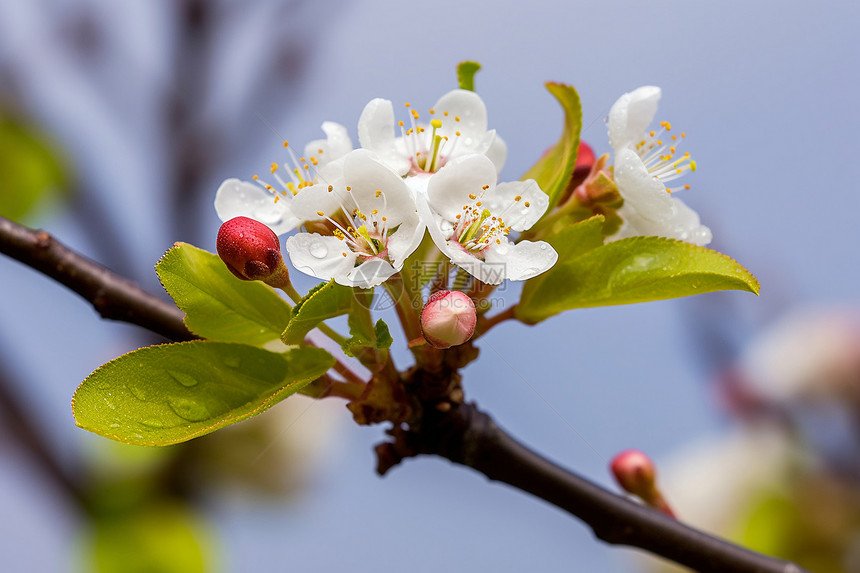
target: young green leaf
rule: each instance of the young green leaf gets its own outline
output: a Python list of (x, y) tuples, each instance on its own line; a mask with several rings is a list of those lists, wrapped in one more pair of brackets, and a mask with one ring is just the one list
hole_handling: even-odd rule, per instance
[(386, 323), (380, 318), (376, 323), (372, 333), (369, 335), (360, 331), (351, 330), (352, 336), (343, 342), (341, 346), (345, 354), (349, 356), (356, 356), (356, 350), (363, 348), (367, 348), (386, 349), (390, 347), (393, 341)]
[(463, 61), (457, 65), (457, 73), (459, 88), (465, 90), (474, 91), (474, 77), (481, 68), (481, 66), (478, 62), (472, 61)]
[(317, 326), (324, 320), (347, 313), (353, 305), (353, 289), (338, 284), (331, 280), (327, 283), (322, 283), (311, 289), (305, 297), (293, 308), (290, 319), (281, 336), (283, 342), (290, 345), (299, 344), (308, 332)]
[[(684, 242), (657, 237), (631, 237), (580, 252), (572, 252), (560, 258), (556, 266), (546, 273), (526, 282), (520, 302), (516, 308), (516, 317), (523, 322), (534, 324), (566, 310), (579, 308), (628, 304), (673, 298), (724, 290), (743, 290), (759, 294), (759, 284), (756, 278), (736, 261), (718, 252)], [(575, 226), (593, 225), (599, 218), (594, 218)]]
[(327, 371), (335, 361), (325, 350), (314, 348), (297, 348), (281, 354), (246, 345), (207, 341), (193, 341), (143, 348), (124, 355), (100, 367), (82, 382), (74, 394), (72, 406), (77, 425), (94, 433), (119, 441), (138, 445), (161, 446), (183, 442), (258, 414), (301, 389)]
[(549, 197), (549, 212), (555, 205), (571, 179), (575, 166), (582, 123), (582, 116), (580, 99), (575, 89), (564, 84), (549, 82), (545, 86), (561, 105), (564, 111), (564, 126), (562, 135), (556, 144), (549, 150), (523, 175), (522, 180), (534, 179)]
[(156, 265), (156, 271), (167, 292), (172, 296), (178, 307), (186, 313), (185, 323), (191, 331), (202, 337), (222, 342), (237, 342), (260, 346), (277, 339), (291, 318), (291, 307), (270, 287), (258, 281), (242, 281), (233, 276), (217, 255), (185, 243), (178, 243), (169, 250)]

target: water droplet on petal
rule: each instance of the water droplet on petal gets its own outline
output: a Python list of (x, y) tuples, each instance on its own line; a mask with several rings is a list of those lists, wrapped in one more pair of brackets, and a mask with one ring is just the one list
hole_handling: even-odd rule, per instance
[(320, 241), (314, 241), (310, 246), (310, 253), (314, 258), (322, 259), (326, 257), (328, 253), (328, 250), (324, 244)]
[(188, 374), (181, 372), (168, 370), (167, 373), (176, 381), (180, 384), (185, 387), (192, 387), (197, 385), (198, 380)]
[(545, 244), (541, 244), (540, 247), (541, 250), (545, 250), (549, 247)]

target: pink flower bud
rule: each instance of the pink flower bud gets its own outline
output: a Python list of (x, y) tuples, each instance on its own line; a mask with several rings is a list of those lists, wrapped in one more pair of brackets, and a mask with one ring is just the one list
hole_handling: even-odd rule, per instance
[(216, 243), (217, 252), (229, 270), (237, 277), (244, 280), (261, 280), (273, 286), (280, 286), (289, 282), (288, 271), (284, 264), (277, 235), (267, 226), (253, 219), (245, 217), (236, 217), (223, 224), (219, 230)]
[(636, 449), (629, 449), (622, 452), (613, 458), (610, 467), (619, 485), (627, 492), (645, 499), (651, 497), (655, 489), (656, 481), (656, 472), (654, 464), (646, 454)]
[(635, 449), (628, 449), (615, 456), (610, 465), (611, 470), (617, 482), (625, 491), (638, 497), (648, 505), (662, 512), (670, 517), (675, 517), (674, 513), (657, 487), (656, 482), (656, 469), (651, 459), (644, 453)]
[(436, 348), (442, 349), (462, 344), (469, 340), (474, 332), (477, 319), (476, 309), (473, 301), (465, 293), (458, 291), (439, 291), (430, 296), (421, 314), (421, 327), (423, 336), (428, 343)]

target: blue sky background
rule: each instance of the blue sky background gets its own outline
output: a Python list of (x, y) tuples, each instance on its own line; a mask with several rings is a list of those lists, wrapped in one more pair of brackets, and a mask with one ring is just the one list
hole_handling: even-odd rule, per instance
[[(343, 122), (353, 134), (360, 109), (375, 96), (425, 109), (455, 84), (455, 65), (466, 58), (483, 63), (476, 85), (489, 110), (490, 125), (508, 142), (509, 154), (502, 180), (517, 179), (561, 133), (561, 111), (542, 85), (550, 79), (575, 85), (583, 99), (584, 137), (599, 153), (609, 151), (603, 118), (618, 95), (647, 83), (664, 88), (658, 117), (687, 132), (687, 146), (700, 166), (683, 197), (714, 231), (714, 247), (739, 260), (761, 279), (762, 296), (732, 293), (640, 305), (570, 312), (533, 328), (505, 323), (480, 342), (482, 357), (465, 371), (465, 391), (523, 443), (607, 486), (607, 460), (622, 448), (639, 447), (660, 459), (693, 438), (719, 430), (724, 422), (708, 382), (726, 350), (710, 342), (716, 334), (731, 349), (789, 305), (856, 302), (860, 284), (857, 164), (860, 109), (857, 105), (860, 7), (854, 2), (744, 2), (406, 2), (359, 0), (319, 3), (277, 11), (274, 2), (224, 2), (232, 15), (218, 32), (218, 65), (206, 84), (205, 113), (229, 117), (233, 151), (210, 172), (212, 196), (184, 216), (201, 222), (208, 238), (200, 246), (213, 250), (218, 221), (210, 202), (221, 179), (233, 176), (247, 178), (280, 157), (282, 136), (298, 142), (317, 138), (322, 120)], [(292, 504), (246, 503), (232, 497), (210, 503), (222, 571), (255, 570), (332, 571), (624, 571), (628, 552), (596, 543), (588, 529), (553, 507), (438, 459), (411, 460), (381, 479), (373, 473), (372, 445), (382, 438), (382, 427), (355, 427), (344, 408), (338, 432), (310, 488)], [(150, 268), (175, 239), (166, 226), (161, 140), (152, 98), (172, 85), (168, 70), (174, 37), (166, 26), (168, 2), (0, 0), (0, 63), (24, 67), (18, 86), (30, 113), (67, 148), (82, 180), (99, 192), (135, 255), (133, 265), (151, 290), (159, 288)], [(68, 402), (77, 383), (99, 365), (128, 349), (131, 327), (100, 322), (90, 308), (58, 286), (6, 259), (0, 259), (0, 342), (35, 413), (47, 420), (52, 443), (69, 464), (100, 439), (75, 428)], [(0, 552), (12, 570), (73, 571), (78, 524), (72, 512), (17, 452), (0, 439)], [(93, 7), (111, 39), (121, 45), (89, 69), (74, 65), (59, 47), (51, 25), (82, 6)], [(306, 73), (272, 91), (274, 104), (263, 108), (241, 105), (268, 47), (292, 35), (305, 49)], [(86, 253), (94, 248), (70, 214), (57, 212), (35, 222)], [(290, 428), (309, 433), (316, 406)]]

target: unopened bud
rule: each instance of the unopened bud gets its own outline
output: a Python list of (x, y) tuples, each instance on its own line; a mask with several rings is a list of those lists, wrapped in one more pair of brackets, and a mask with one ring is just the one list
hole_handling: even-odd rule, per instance
[(260, 280), (277, 288), (289, 283), (289, 274), (281, 253), (278, 237), (269, 227), (253, 219), (245, 217), (236, 217), (223, 224), (219, 230), (216, 243), (217, 252), (229, 270), (237, 277), (244, 280)]
[(611, 470), (619, 486), (627, 492), (640, 498), (648, 505), (663, 512), (669, 516), (674, 517), (673, 512), (657, 487), (656, 482), (656, 469), (654, 463), (644, 452), (634, 449), (628, 449), (615, 456), (610, 465)]
[(577, 154), (574, 171), (573, 178), (583, 178), (588, 174), (596, 160), (596, 157), (592, 148), (585, 141), (580, 141)]
[(440, 291), (430, 296), (421, 314), (421, 327), (423, 336), (428, 343), (436, 348), (442, 349), (462, 344), (469, 340), (473, 335), (477, 319), (476, 309), (473, 301), (465, 293), (458, 291)]

